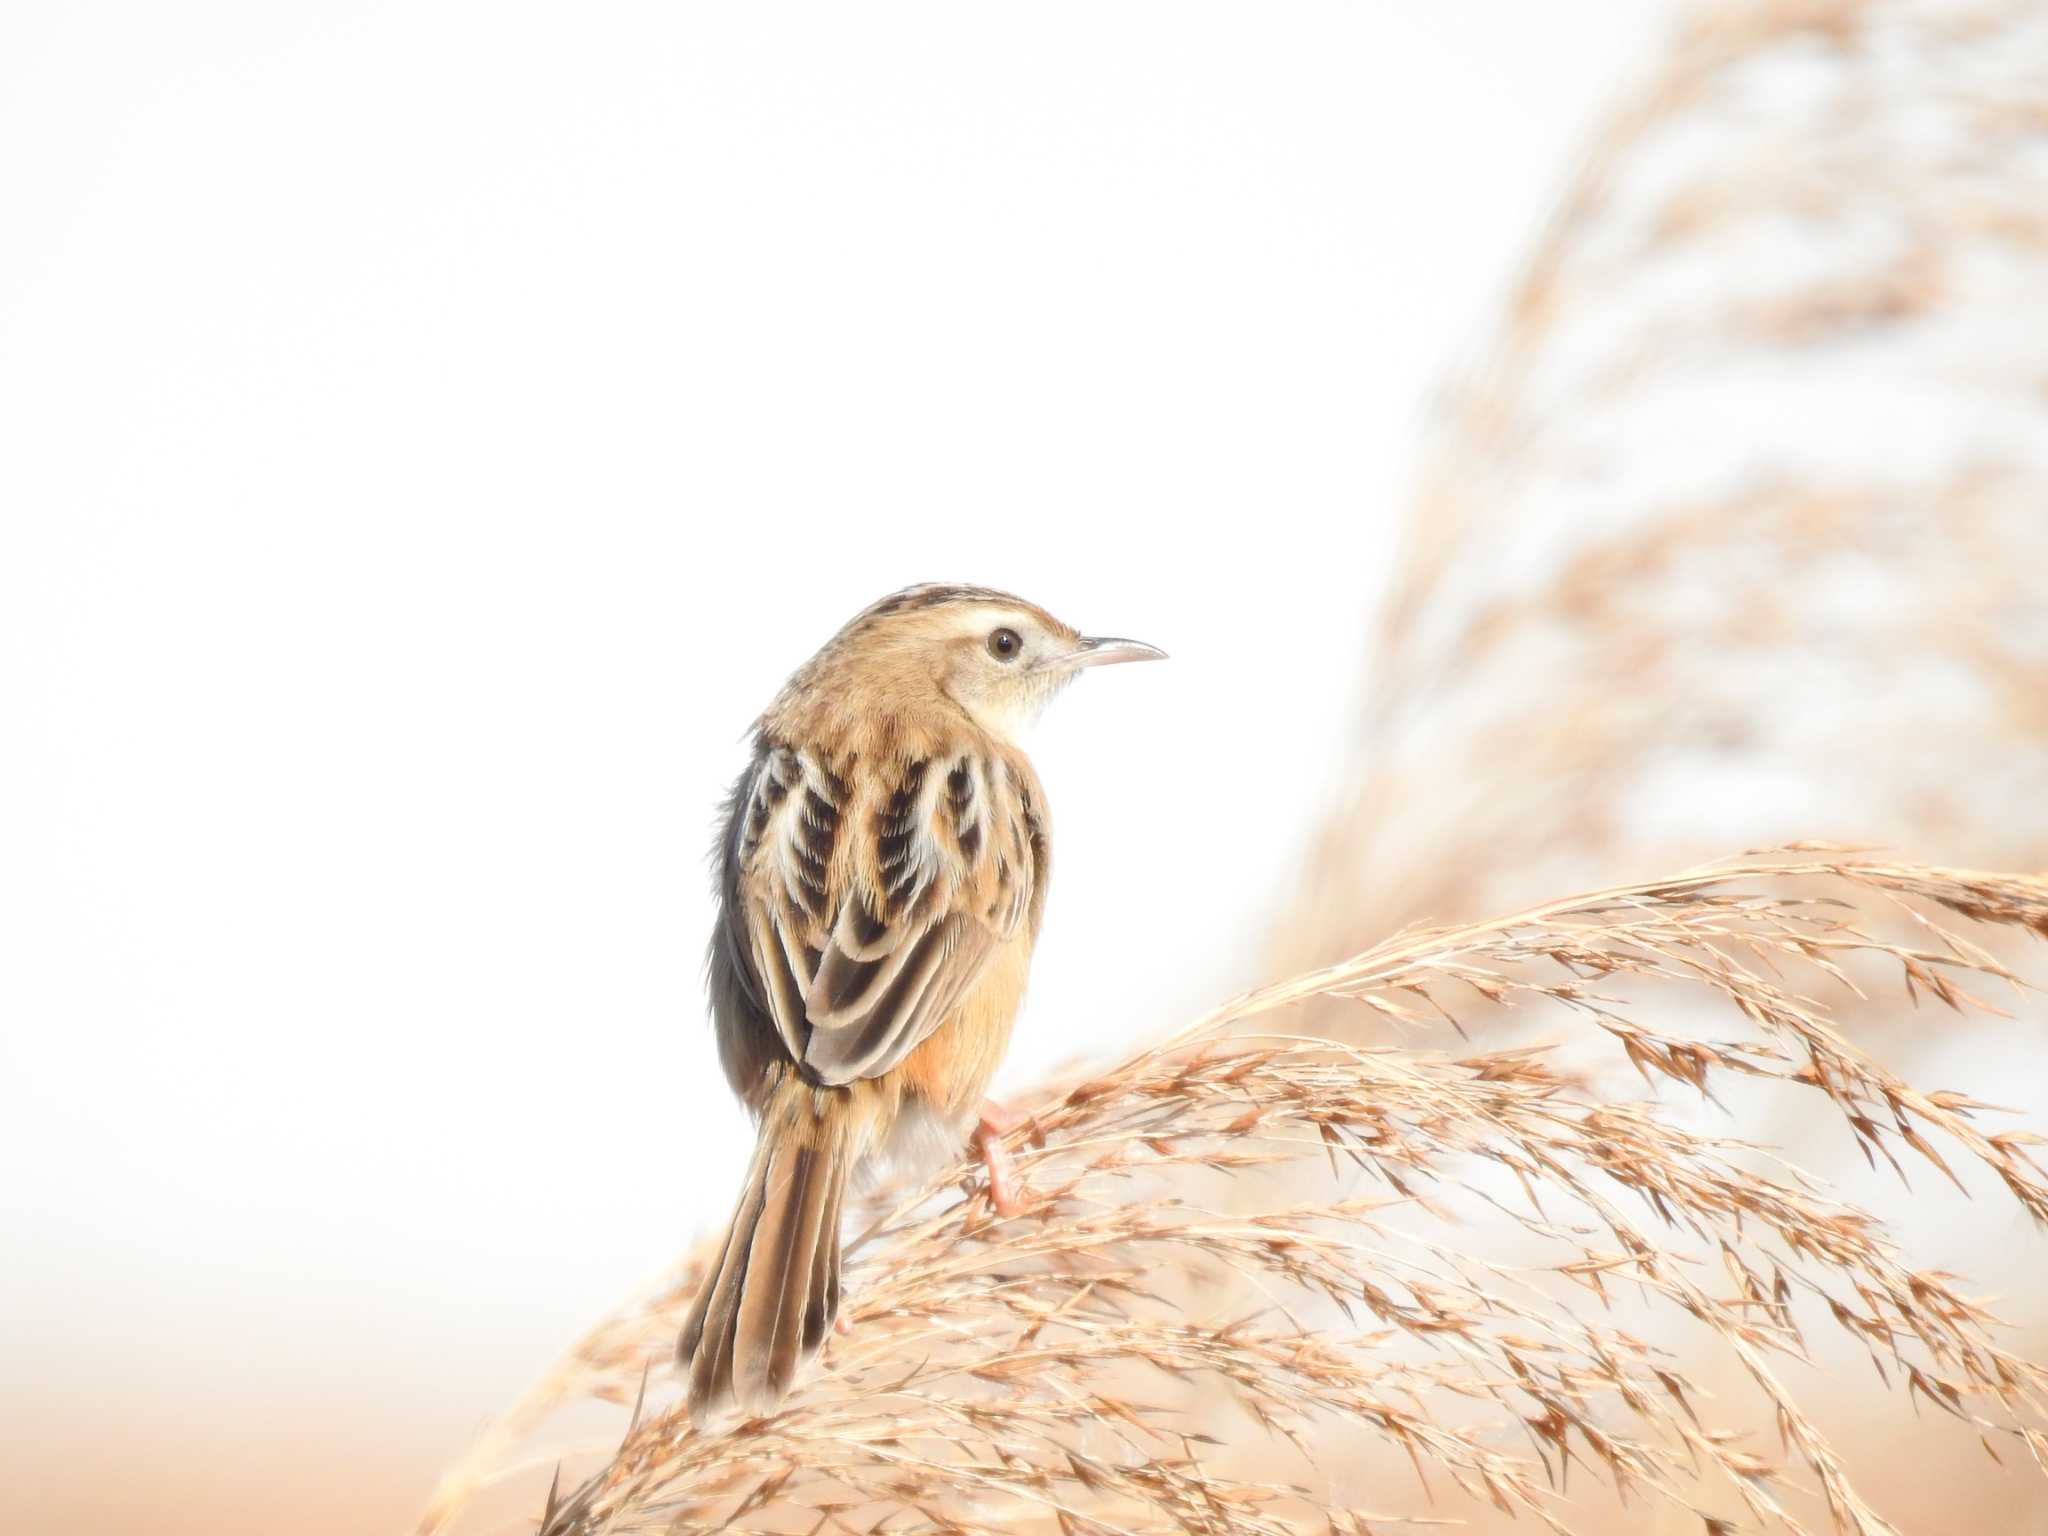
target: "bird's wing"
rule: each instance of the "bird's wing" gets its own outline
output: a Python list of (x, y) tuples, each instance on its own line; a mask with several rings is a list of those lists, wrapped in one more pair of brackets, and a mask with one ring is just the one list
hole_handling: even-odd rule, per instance
[(772, 747), (757, 775), (739, 834), (741, 902), (750, 955), (766, 1006), (790, 1055), (816, 1081), (835, 1086), (889, 1071), (930, 1034), (974, 983), (999, 945), (1017, 933), (1033, 909), (1043, 863), (1044, 835), (1029, 782), (998, 754), (967, 751), (951, 757), (914, 759), (886, 770), (878, 782), (864, 765), (859, 787), (807, 752)]

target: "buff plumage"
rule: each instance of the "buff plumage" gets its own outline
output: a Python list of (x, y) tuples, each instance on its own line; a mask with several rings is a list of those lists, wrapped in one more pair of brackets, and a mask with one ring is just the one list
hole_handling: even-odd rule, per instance
[[(771, 1411), (833, 1327), (840, 1304), (840, 1217), (849, 1184), (878, 1162), (962, 1145), (1008, 1043), (1048, 891), (1052, 836), (1043, 790), (1016, 737), (1083, 667), (1161, 655), (1140, 642), (1086, 638), (1033, 604), (987, 588), (926, 585), (901, 591), (861, 612), (796, 673), (755, 725), (753, 755), (726, 803), (716, 856), (719, 910), (709, 954), (711, 1007), (724, 1073), (757, 1122), (757, 1148), (720, 1254), (686, 1321), (678, 1346), (695, 1418)], [(991, 1158), (992, 1195), (1006, 1202), (999, 1163)]]

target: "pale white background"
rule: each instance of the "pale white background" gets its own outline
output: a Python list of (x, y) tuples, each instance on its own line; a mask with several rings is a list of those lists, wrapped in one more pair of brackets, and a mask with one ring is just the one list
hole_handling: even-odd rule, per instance
[(317, 1486), (339, 1423), (390, 1440), (406, 1496), (579, 1327), (724, 1214), (748, 1136), (714, 1069), (699, 990), (709, 820), (749, 721), (787, 671), (861, 603), (914, 579), (1012, 586), (1081, 626), (1155, 640), (1172, 663), (1093, 675), (1057, 705), (1038, 746), (1059, 826), (1059, 877), (1010, 1080), (1176, 1021), (1253, 976), (1264, 911), (1326, 783), (1424, 411), (1499, 296), (1587, 126), (1655, 30), (1661, 6), (1423, 1), (1309, 5), (40, 4), (0, 7), (0, 1450), (13, 1498), (86, 1529), (70, 1451), (112, 1431), (222, 1490), (300, 1462)]

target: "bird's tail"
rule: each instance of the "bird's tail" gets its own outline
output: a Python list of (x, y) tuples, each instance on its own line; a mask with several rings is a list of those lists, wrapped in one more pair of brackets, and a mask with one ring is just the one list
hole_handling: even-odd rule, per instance
[(846, 1117), (833, 1089), (819, 1092), (792, 1077), (776, 1092), (760, 1119), (756, 1151), (720, 1254), (691, 1308), (678, 1341), (677, 1355), (688, 1374), (688, 1396), (692, 1417), (700, 1426), (717, 1420), (732, 1406), (755, 1418), (773, 1410), (787, 1392), (800, 1365), (817, 1352), (836, 1319), (840, 1301), (840, 1214), (850, 1161)]

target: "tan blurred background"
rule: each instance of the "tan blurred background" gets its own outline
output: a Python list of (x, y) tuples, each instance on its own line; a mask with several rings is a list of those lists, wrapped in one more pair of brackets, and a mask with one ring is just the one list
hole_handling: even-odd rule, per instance
[(1699, 8), (1655, 71), (1598, 132), (1517, 284), (1486, 360), (1451, 391), (1435, 427), (1391, 594), (1375, 621), (1367, 686), (1338, 778), (1340, 807), (1316, 838), (1302, 908), (1283, 926), (1290, 964), (1356, 949), (1406, 922), (1480, 915), (1789, 838), (1851, 838), (1981, 867), (2033, 869), (2048, 855), (2048, 165), (2048, 21), (2035, 5), (1783, 4)]
[[(582, 1326), (719, 1216), (745, 1141), (695, 1026), (700, 832), (750, 710), (846, 607), (928, 574), (995, 580), (1175, 651), (1160, 689), (1064, 704), (1041, 750), (1071, 856), (1012, 1078), (1178, 1020), (1237, 983), (1347, 953), (1410, 921), (1466, 917), (1795, 836), (1884, 842), (1916, 857), (2010, 869), (2048, 864), (2048, 115), (2048, 6), (1814, 3), (1694, 7), (1328, 6), (1260, 18), (1181, 6), (968, 22), (932, 9), (783, 17), (629, 9), (580, 25), (494, 8), (210, 7), (163, 31), (129, 7), (28, 7), (8, 17), (5, 173), (36, 236), (4, 257), (4, 399), (26, 433), (4, 653), (12, 704), (7, 1070), (4, 1466), (21, 1530), (400, 1530), (479, 1427)], [(1868, 1412), (1859, 1384), (1830, 1405), (1880, 1504), (1912, 1531), (2048, 1530), (2048, 1497), (1969, 1450), (1889, 1456), (1902, 1414)], [(2036, 1018), (1961, 1040), (1872, 1017), (1873, 1044), (2047, 1120)], [(2040, 1241), (1982, 1199), (1925, 1235), (2043, 1338)], [(1174, 971), (1105, 975), (1098, 944), (1134, 868), (1164, 889), (1140, 947)], [(763, 529), (817, 555), (764, 603), (748, 560)], [(1778, 1136), (1874, 1200), (1840, 1151)]]

